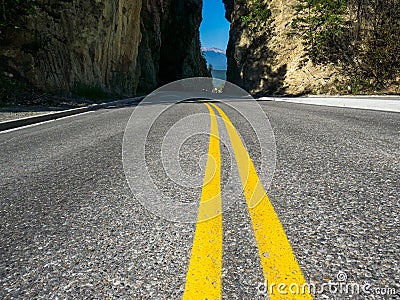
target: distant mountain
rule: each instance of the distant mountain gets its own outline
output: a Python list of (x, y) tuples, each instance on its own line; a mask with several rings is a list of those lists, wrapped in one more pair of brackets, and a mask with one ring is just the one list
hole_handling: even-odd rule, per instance
[(219, 53), (226, 54), (226, 51), (218, 48), (213, 47), (209, 48), (205, 47), (201, 47), (201, 51), (206, 52), (214, 52)]
[(221, 49), (215, 48), (208, 48), (202, 47), (202, 51), (207, 61), (207, 64), (211, 64), (212, 65), (214, 70), (227, 70), (227, 59), (225, 51)]

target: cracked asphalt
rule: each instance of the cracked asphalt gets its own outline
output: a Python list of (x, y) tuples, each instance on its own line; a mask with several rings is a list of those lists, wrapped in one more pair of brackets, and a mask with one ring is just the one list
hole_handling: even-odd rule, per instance
[[(180, 299), (183, 294), (196, 224), (171, 223), (151, 213), (133, 196), (125, 177), (122, 161), (122, 143), (125, 127), (135, 107), (125, 107), (95, 111), (0, 134), (0, 299)], [(318, 286), (328, 282), (338, 282), (337, 274), (345, 275), (345, 282), (371, 286), (370, 294), (315, 293), (315, 299), (400, 299), (400, 293), (400, 209), (400, 114), (279, 102), (259, 101), (273, 128), (276, 144), (276, 166), (272, 183), (267, 192), (283, 226), (306, 280)], [(264, 283), (256, 245), (243, 196), (227, 189), (223, 197), (234, 203), (223, 214), (223, 249), (222, 294), (224, 299), (265, 299), (259, 288)], [(166, 174), (159, 159), (160, 144), (170, 125), (191, 114), (208, 111), (201, 103), (181, 103), (162, 117), (152, 128), (146, 148), (149, 170), (157, 186), (168, 195), (184, 202), (199, 202), (201, 190), (177, 186)], [(185, 141), (179, 153), (183, 171), (198, 174), (207, 151), (208, 136), (199, 135)], [(245, 121), (231, 112), (229, 116), (242, 137), (257, 169), (261, 162), (259, 147), (255, 141), (255, 133)], [(231, 164), (228, 151), (222, 147), (222, 185), (227, 185)], [(387, 288), (396, 289), (396, 295), (379, 295)]]

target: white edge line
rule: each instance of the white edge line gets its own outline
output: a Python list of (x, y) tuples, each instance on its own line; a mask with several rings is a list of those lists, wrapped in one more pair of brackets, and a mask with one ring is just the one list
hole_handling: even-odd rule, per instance
[[(355, 105), (349, 104), (348, 105), (344, 104), (323, 103), (319, 103), (313, 102), (315, 103), (297, 101), (286, 98), (263, 97), (262, 97), (255, 100), (273, 101), (278, 102), (287, 102), (291, 103), (308, 105), (325, 106), (330, 107), (347, 108), (365, 110), (378, 111), (400, 113), (400, 107), (395, 109), (374, 107), (363, 107)], [(309, 98), (302, 98), (305, 99), (316, 100), (311, 97)], [(395, 100), (389, 99), (386, 100), (389, 101), (393, 101)], [(329, 99), (334, 98), (332, 97), (330, 98), (326, 98)], [(376, 101), (378, 101), (374, 99), (370, 99)]]
[(0, 134), (7, 133), (15, 131), (22, 129), (24, 129), (52, 122), (73, 117), (82, 115), (90, 113), (95, 112), (95, 110), (91, 110), (89, 111), (88, 111), (71, 115), (58, 118), (50, 120), (40, 122), (32, 124), (26, 125), (19, 127), (14, 128), (1, 131), (0, 130)]

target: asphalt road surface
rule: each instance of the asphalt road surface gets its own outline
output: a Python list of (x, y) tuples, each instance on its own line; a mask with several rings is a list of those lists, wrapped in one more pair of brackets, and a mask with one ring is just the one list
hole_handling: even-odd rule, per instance
[[(207, 116), (206, 128), (232, 141), (234, 135), (216, 107), (199, 102), (177, 104), (153, 124), (145, 147), (146, 167), (155, 184), (165, 195), (183, 203), (191, 203), (201, 207), (200, 199), (214, 195), (216, 186), (233, 186), (225, 190), (214, 208), (229, 201), (230, 205), (219, 215), (198, 223), (170, 222), (150, 211), (132, 192), (125, 176), (122, 159), (122, 147), (124, 131), (134, 107), (99, 110), (0, 134), (0, 265), (0, 299), (181, 299), (206, 299), (195, 287), (202, 283), (210, 293), (209, 299), (266, 299), (268, 288), (270, 299), (309, 299), (308, 294), (300, 295), (292, 285), (293, 295), (288, 286), (270, 286), (269, 279), (288, 267), (300, 285), (304, 280), (317, 288), (313, 293), (314, 299), (400, 299), (400, 226), (399, 222), (400, 196), (400, 114), (279, 102), (258, 101), (271, 123), (276, 143), (276, 165), (271, 186), (264, 186), (270, 199), (263, 197), (260, 206), (265, 205), (266, 216), (248, 206), (240, 179), (235, 160), (248, 159), (238, 140), (233, 155), (224, 144), (212, 141), (207, 134), (199, 134), (184, 141), (179, 152), (181, 168), (187, 173), (202, 177), (209, 170), (219, 173), (218, 184), (208, 187), (205, 179), (204, 185), (193, 188), (176, 184), (165, 171), (160, 156), (161, 144), (171, 125), (193, 114), (201, 112)], [(241, 137), (257, 173), (261, 173), (262, 157), (255, 133), (246, 121), (223, 104), (218, 104)], [(220, 161), (208, 161), (210, 151), (219, 154)], [(236, 177), (230, 182), (230, 172), (236, 172)], [(140, 187), (141, 177), (134, 182)], [(259, 234), (264, 228), (269, 234)], [(217, 121), (213, 127), (213, 113)]]

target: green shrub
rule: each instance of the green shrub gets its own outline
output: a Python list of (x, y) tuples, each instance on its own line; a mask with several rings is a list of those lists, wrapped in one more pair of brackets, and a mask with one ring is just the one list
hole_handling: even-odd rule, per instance
[(6, 105), (11, 101), (15, 100), (17, 99), (19, 94), (23, 93), (28, 87), (27, 83), (24, 82), (20, 80), (15, 79), (13, 75), (9, 73), (0, 70), (0, 106), (4, 106)]
[(83, 83), (76, 83), (73, 87), (71, 91), (74, 94), (80, 97), (88, 99), (92, 101), (96, 101), (106, 99), (111, 97), (111, 95), (105, 91), (100, 87), (95, 85), (95, 86), (88, 85)]
[(16, 27), (20, 26), (20, 17), (22, 17), (35, 14), (37, 7), (37, 2), (34, 0), (2, 0), (0, 4), (1, 9), (0, 18), (0, 30), (6, 27)]
[(248, 4), (248, 13), (245, 15), (241, 17), (241, 19), (244, 25), (249, 27), (252, 26), (259, 26), (263, 23), (267, 22), (271, 15), (271, 11), (265, 1), (261, 0), (255, 0), (249, 3)]

